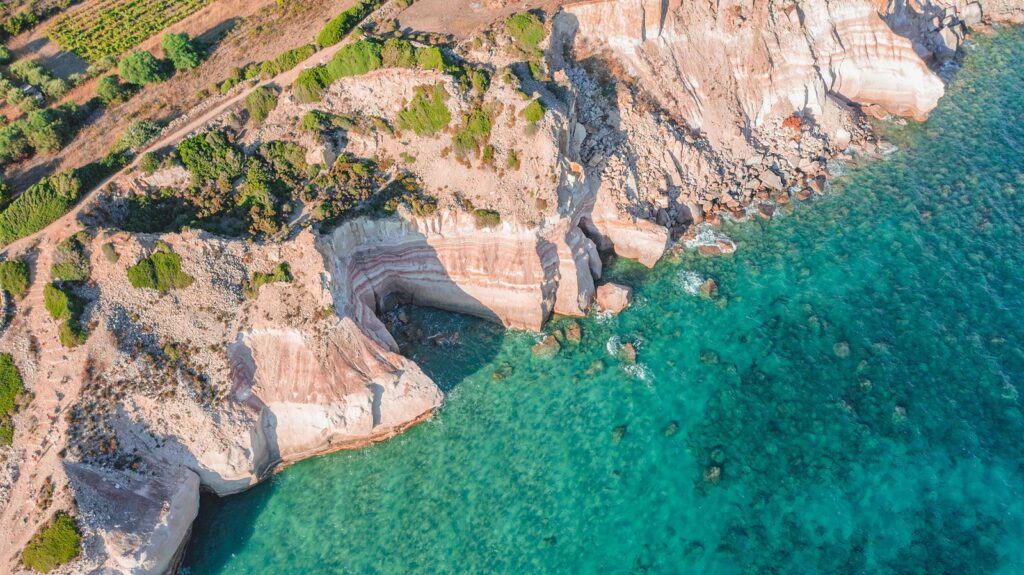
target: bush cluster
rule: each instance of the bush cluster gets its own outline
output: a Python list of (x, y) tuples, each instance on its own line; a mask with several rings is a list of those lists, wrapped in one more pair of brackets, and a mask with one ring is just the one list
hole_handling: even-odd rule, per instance
[(475, 220), (475, 225), (479, 228), (490, 228), (498, 226), (501, 221), (500, 215), (497, 211), (482, 209), (476, 209), (472, 212)]
[(194, 180), (199, 183), (225, 178), (230, 181), (242, 176), (244, 157), (243, 153), (228, 141), (226, 135), (219, 130), (196, 135), (181, 142), (178, 147), (178, 154), (182, 162), (192, 175)]
[(58, 512), (55, 517), (35, 534), (22, 552), (22, 562), (25, 567), (43, 573), (47, 573), (77, 557), (81, 552), (81, 542), (77, 524), (74, 519), (64, 512)]
[(156, 83), (165, 79), (160, 62), (150, 52), (143, 50), (136, 50), (123, 57), (118, 64), (118, 72), (121, 78), (126, 82), (140, 86)]
[(529, 54), (533, 54), (537, 51), (538, 46), (545, 36), (544, 24), (536, 15), (529, 12), (522, 12), (524, 13), (515, 14), (506, 19), (506, 28), (510, 35), (517, 43), (521, 49)]
[(278, 101), (278, 97), (276, 91), (266, 86), (260, 86), (249, 93), (245, 99), (245, 107), (251, 117), (258, 122), (263, 122), (268, 116), (271, 111), (277, 107)]
[(74, 135), (89, 111), (71, 103), (67, 103), (52, 109), (40, 109), (31, 111), (25, 118), (0, 127), (0, 167), (26, 158), (34, 151), (46, 153), (60, 150)]
[(448, 96), (442, 84), (437, 84), (429, 88), (423, 87), (418, 88), (414, 97), (410, 104), (398, 114), (397, 125), (401, 130), (413, 130), (418, 136), (432, 135), (447, 127), (451, 120), (451, 115), (446, 102)]
[(59, 173), (42, 179), (16, 198), (0, 215), (0, 244), (7, 244), (17, 239), (38, 231), (67, 212), (79, 198), (82, 188), (82, 182), (76, 171)]
[(186, 33), (171, 33), (164, 36), (162, 40), (161, 45), (164, 55), (172, 64), (176, 70), (187, 70), (195, 68), (204, 60), (204, 54), (201, 48), (194, 42), (189, 37)]
[(153, 254), (127, 269), (127, 275), (132, 287), (155, 289), (162, 293), (167, 293), (173, 289), (187, 288), (195, 279), (180, 269), (180, 256), (172, 251), (166, 244), (159, 244)]
[(90, 275), (90, 262), (84, 246), (89, 236), (84, 232), (79, 232), (61, 242), (57, 247), (54, 254), (54, 261), (51, 271), (51, 276), (56, 280), (67, 282), (80, 282), (88, 280)]
[(14, 63), (9, 68), (11, 73), (26, 83), (36, 87), (44, 94), (52, 100), (57, 100), (63, 97), (68, 91), (70, 87), (66, 81), (55, 77), (35, 60), (22, 60)]

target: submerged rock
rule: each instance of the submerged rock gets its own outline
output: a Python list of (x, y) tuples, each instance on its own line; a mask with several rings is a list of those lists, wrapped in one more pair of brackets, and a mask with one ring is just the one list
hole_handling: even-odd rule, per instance
[(628, 426), (624, 424), (615, 427), (612, 431), (612, 440), (614, 444), (618, 444), (623, 438), (627, 432)]
[(561, 346), (556, 338), (552, 335), (547, 335), (542, 341), (535, 344), (532, 348), (533, 355), (542, 359), (549, 359), (557, 355), (561, 348)]
[(677, 434), (679, 430), (679, 425), (677, 421), (673, 420), (668, 423), (663, 427), (662, 432), (663, 436), (667, 437), (671, 437)]
[(703, 477), (704, 481), (709, 483), (716, 484), (720, 481), (722, 473), (722, 467), (718, 465), (710, 465), (704, 470)]
[(512, 375), (514, 370), (512, 366), (508, 363), (504, 363), (492, 372), (492, 381), (501, 381)]
[(704, 297), (712, 299), (716, 297), (718, 293), (718, 286), (716, 281), (712, 278), (708, 278), (699, 288), (700, 294)]
[(574, 344), (579, 344), (582, 339), (582, 327), (575, 321), (570, 323), (564, 328), (565, 340), (568, 342)]
[(620, 349), (618, 355), (621, 360), (626, 363), (631, 365), (636, 363), (637, 355), (634, 345), (631, 343), (624, 343)]
[(850, 354), (850, 348), (849, 343), (845, 341), (837, 342), (833, 347), (833, 351), (836, 356), (840, 358), (847, 358)]

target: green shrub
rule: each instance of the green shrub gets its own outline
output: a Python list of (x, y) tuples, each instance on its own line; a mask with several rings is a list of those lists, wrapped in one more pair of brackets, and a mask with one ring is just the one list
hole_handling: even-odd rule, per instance
[(453, 147), (455, 151), (460, 157), (465, 155), (471, 151), (478, 151), (480, 147), (485, 146), (489, 138), (491, 131), (491, 122), (486, 112), (480, 108), (475, 108), (467, 117), (464, 127), (457, 131), (453, 136)]
[(292, 69), (300, 63), (313, 55), (317, 49), (312, 45), (307, 45), (301, 47), (286, 51), (277, 56), (274, 60), (263, 62), (260, 67), (260, 74), (265, 79), (269, 79), (285, 71)]
[(435, 46), (430, 46), (417, 50), (417, 65), (424, 70), (434, 70), (443, 71), (445, 67), (443, 55), (440, 49)]
[(382, 48), (379, 43), (369, 40), (360, 40), (345, 46), (338, 51), (327, 65), (327, 76), (328, 80), (325, 86), (329, 85), (340, 78), (361, 75), (381, 67), (382, 63)]
[(261, 85), (248, 94), (245, 100), (245, 107), (252, 118), (258, 122), (263, 122), (268, 116), (271, 111), (277, 107), (278, 103), (278, 98), (276, 92), (271, 88)]
[(53, 319), (60, 320), (70, 319), (72, 315), (70, 300), (68, 296), (62, 289), (51, 283), (45, 286), (44, 291), (44, 303), (45, 307)]
[(21, 160), (28, 156), (30, 150), (30, 146), (22, 130), (20, 123), (14, 123), (0, 126), (0, 165), (6, 164)]
[(77, 171), (68, 171), (44, 178), (29, 188), (12, 202), (0, 215), (0, 244), (6, 244), (40, 230), (66, 213), (78, 199), (83, 187)]
[(170, 60), (176, 70), (186, 70), (196, 68), (203, 60), (203, 53), (195, 43), (191, 41), (186, 33), (171, 33), (164, 36), (161, 44), (165, 57)]
[(428, 89), (422, 86), (417, 89), (415, 96), (408, 106), (398, 114), (398, 128), (403, 129), (412, 129), (418, 136), (432, 135), (445, 128), (451, 122), (451, 116), (446, 103), (447, 95), (442, 84), (438, 84)]
[(530, 122), (539, 122), (543, 117), (546, 110), (540, 100), (535, 99), (523, 109), (522, 114), (525, 119)]
[(47, 573), (77, 557), (81, 552), (81, 545), (80, 536), (76, 522), (70, 516), (63, 512), (58, 512), (52, 521), (38, 531), (26, 546), (22, 553), (22, 562), (25, 567), (43, 573)]
[(60, 324), (58, 332), (59, 341), (65, 347), (71, 349), (84, 344), (87, 340), (88, 334), (81, 326), (80, 324), (71, 320), (67, 320)]
[(29, 269), (27, 263), (20, 259), (0, 262), (0, 288), (9, 293), (15, 297), (22, 297), (25, 293), (29, 285)]
[(125, 102), (133, 95), (134, 91), (130, 86), (122, 83), (117, 75), (112, 74), (102, 77), (97, 84), (97, 95), (102, 103), (108, 106)]
[(515, 150), (509, 150), (507, 156), (506, 163), (506, 167), (513, 170), (519, 170), (521, 163), (519, 158)]
[(22, 126), (22, 130), (29, 144), (38, 152), (51, 153), (60, 150), (64, 143), (66, 138), (70, 135), (62, 117), (59, 113), (49, 109), (41, 109), (30, 112)]
[(215, 131), (196, 135), (181, 142), (178, 147), (178, 153), (181, 160), (184, 165), (198, 182), (211, 181), (223, 177), (233, 181), (242, 175), (244, 154), (228, 142), (223, 132)]
[(158, 156), (155, 152), (147, 152), (140, 157), (139, 165), (140, 169), (147, 175), (151, 175), (160, 168), (161, 162)]
[(173, 289), (185, 288), (191, 285), (195, 279), (180, 269), (180, 256), (164, 248), (159, 248), (152, 255), (141, 260), (133, 266), (127, 269), (128, 279), (133, 287), (155, 289), (162, 293), (166, 293)]
[(17, 399), (24, 391), (23, 380), (19, 370), (15, 364), (12, 355), (8, 353), (0, 353), (0, 418), (8, 418), (14, 413)]
[(0, 45), (0, 64), (6, 64), (10, 62), (12, 58), (12, 54), (10, 50), (5, 46)]
[(384, 44), (381, 50), (381, 58), (383, 67), (393, 67), (412, 68), (417, 65), (416, 48), (408, 41), (398, 38), (389, 38)]
[(328, 22), (317, 35), (316, 42), (320, 47), (331, 46), (339, 42), (380, 4), (378, 0), (363, 0), (353, 7), (343, 12)]
[(8, 419), (0, 419), (0, 446), (4, 446), (11, 445), (13, 442), (14, 431), (13, 422)]
[(506, 27), (509, 33), (524, 51), (531, 53), (535, 52), (540, 42), (544, 39), (545, 33), (544, 25), (536, 15), (528, 12), (524, 12), (509, 17), (506, 21)]
[(501, 221), (500, 215), (497, 211), (482, 209), (474, 209), (473, 214), (477, 228), (490, 228), (498, 226)]
[(291, 282), (293, 278), (290, 272), (289, 266), (287, 262), (282, 262), (269, 273), (255, 272), (252, 278), (244, 282), (242, 287), (244, 296), (250, 299), (255, 299), (258, 295), (260, 287), (269, 283), (274, 283), (281, 282), (286, 283)]
[(141, 86), (159, 82), (164, 80), (159, 61), (152, 54), (144, 50), (136, 50), (123, 57), (118, 66), (119, 75), (124, 81)]

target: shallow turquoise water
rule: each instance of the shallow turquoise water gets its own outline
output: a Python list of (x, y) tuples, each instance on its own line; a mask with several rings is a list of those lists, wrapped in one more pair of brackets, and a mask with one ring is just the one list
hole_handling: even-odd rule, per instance
[[(648, 271), (623, 260), (612, 264), (611, 277), (636, 287), (637, 303), (617, 318), (583, 320), (584, 341), (550, 361), (531, 357), (532, 334), (503, 332), (489, 324), (425, 309), (412, 312), (425, 333), (460, 328), (463, 345), (442, 348), (410, 342), (405, 348), (450, 392), (446, 406), (434, 420), (380, 446), (303, 461), (249, 492), (222, 500), (206, 499), (185, 564), (193, 575), (311, 573), (1024, 573), (1024, 413), (1018, 391), (1024, 372), (1024, 234), (1024, 30), (979, 39), (940, 107), (926, 125), (888, 129), (903, 148), (883, 161), (850, 169), (835, 193), (791, 210), (775, 221), (727, 225), (740, 250), (733, 258), (707, 259), (688, 254)], [(714, 302), (685, 291), (694, 278), (716, 278), (721, 292)], [(612, 354), (615, 340), (637, 342), (639, 365), (630, 368)], [(495, 382), (496, 369), (511, 375)]]

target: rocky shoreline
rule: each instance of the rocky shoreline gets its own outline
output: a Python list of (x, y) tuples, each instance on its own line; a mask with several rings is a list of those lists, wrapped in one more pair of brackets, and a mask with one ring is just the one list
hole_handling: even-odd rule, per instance
[[(410, 303), (475, 315), (507, 327), (539, 330), (552, 315), (585, 316), (597, 301), (605, 308), (621, 309), (629, 295), (601, 282), (601, 251), (653, 266), (670, 249), (694, 248), (707, 255), (728, 254), (736, 249), (728, 239), (708, 231), (724, 216), (771, 218), (780, 206), (824, 192), (829, 176), (827, 161), (859, 145), (875, 146), (864, 115), (926, 117), (944, 92), (937, 70), (955, 58), (970, 27), (1024, 20), (1024, 9), (1010, 0), (875, 3), (864, 0), (793, 1), (775, 9), (739, 1), (718, 8), (671, 2), (598, 0), (568, 4), (549, 18), (545, 61), (550, 81), (526, 80), (522, 86), (547, 104), (547, 114), (526, 130), (516, 123), (525, 104), (512, 86), (494, 84), (485, 97), (500, 105), (492, 137), (495, 147), (520, 150), (522, 170), (464, 167), (442, 151), (452, 138), (352, 134), (342, 148), (324, 138), (310, 143), (311, 154), (326, 158), (344, 154), (420, 157), (408, 167), (440, 201), (436, 213), (416, 215), (404, 208), (389, 218), (356, 217), (323, 234), (305, 231), (282, 243), (251, 243), (193, 231), (155, 236), (122, 232), (94, 238), (90, 249), (96, 295), (89, 312), (95, 333), (81, 350), (40, 359), (26, 342), (45, 336), (26, 312), (15, 315), (0, 340), (25, 366), (28, 388), (41, 391), (61, 381), (88, 417), (68, 423), (69, 456), (62, 460), (61, 496), (77, 505), (86, 537), (85, 557), (69, 572), (162, 573), (175, 568), (197, 512), (200, 488), (224, 495), (243, 490), (295, 461), (336, 450), (362, 447), (391, 437), (428, 418), (443, 404), (443, 393), (411, 360), (404, 358), (380, 317), (394, 303)], [(470, 108), (451, 77), (417, 70), (381, 70), (336, 83), (320, 105), (337, 114), (368, 108), (392, 118), (403, 101), (383, 102), (380, 93), (411, 95), (418, 85), (441, 83), (454, 110)], [(193, 285), (169, 295), (139, 293), (127, 281), (126, 268), (154, 250), (159, 241), (179, 255)], [(281, 103), (250, 142), (291, 131), (309, 106), (290, 100)], [(294, 279), (262, 286), (250, 301), (239, 288), (254, 272), (263, 272), (289, 262)], [(458, 48), (464, 58), (502, 66), (501, 34), (492, 42), (466, 43)], [(173, 169), (119, 183), (125, 191), (161, 187), (173, 180)], [(12, 530), (31, 512), (4, 504), (1, 529)], [(483, 225), (466, 204), (501, 214), (498, 223)], [(170, 342), (179, 361), (145, 354)], [(18, 550), (0, 546), (3, 561), (16, 573)], [(120, 257), (104, 258), (106, 244)]]

